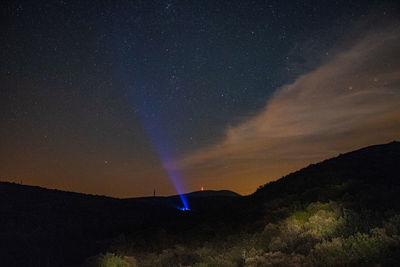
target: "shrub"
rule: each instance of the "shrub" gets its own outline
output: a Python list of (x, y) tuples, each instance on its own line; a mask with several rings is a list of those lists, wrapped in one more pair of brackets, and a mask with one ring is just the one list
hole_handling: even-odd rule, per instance
[(279, 235), (280, 231), (279, 230), (278, 225), (270, 223), (266, 225), (264, 229), (261, 233), (255, 235), (255, 237), (257, 240), (257, 247), (261, 249), (267, 249), (270, 245), (270, 244), (273, 239), (274, 238)]
[(133, 267), (137, 266), (136, 261), (133, 257), (123, 257), (116, 255), (112, 253), (108, 253), (106, 254), (102, 254), (97, 257), (96, 258), (92, 265), (99, 267)]
[(246, 266), (252, 267), (259, 266), (277, 267), (290, 266), (296, 267), (299, 266), (303, 266), (303, 265), (305, 258), (303, 255), (296, 254), (294, 253), (290, 254), (286, 254), (279, 251), (277, 252), (269, 252), (259, 256), (256, 256), (256, 258), (248, 262), (246, 262)]
[(399, 241), (397, 237), (391, 237), (386, 234), (384, 229), (380, 228), (373, 228), (369, 234), (359, 233), (359, 232), (346, 238), (337, 237), (332, 239), (331, 241), (324, 240), (324, 241), (316, 245), (312, 251), (310, 259), (314, 265), (322, 265), (329, 266), (363, 264), (379, 263), (385, 260), (385, 254), (388, 248), (394, 246), (399, 245)]
[(306, 232), (316, 239), (322, 240), (323, 238), (327, 238), (332, 237), (336, 233), (338, 228), (342, 225), (344, 221), (342, 217), (338, 217), (334, 212), (330, 211), (323, 210), (319, 210), (312, 216), (308, 220), (304, 225)]
[(387, 234), (391, 236), (396, 235), (400, 235), (400, 215), (396, 215), (392, 217), (391, 217), (388, 221), (384, 223), (384, 227)]

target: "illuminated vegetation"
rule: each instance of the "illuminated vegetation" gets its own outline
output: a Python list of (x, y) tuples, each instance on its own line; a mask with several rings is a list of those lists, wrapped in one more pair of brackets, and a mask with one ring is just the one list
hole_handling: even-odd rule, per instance
[[(348, 229), (352, 226), (351, 217), (346, 215), (352, 213), (333, 201), (326, 203), (313, 202), (303, 210), (294, 211), (290, 216), (275, 223), (267, 223), (262, 231), (251, 234), (243, 233), (229, 236), (223, 240), (215, 239), (196, 247), (191, 246), (189, 241), (187, 245), (177, 245), (163, 250), (159, 253), (139, 253), (131, 255), (139, 266), (269, 266), (330, 266), (353, 265), (371, 265), (377, 263), (385, 263), (396, 262), (396, 252), (400, 252), (400, 215), (393, 216), (380, 227), (374, 227), (365, 232), (352, 232)], [(99, 256), (104, 259), (101, 266), (126, 266), (115, 263), (115, 254), (106, 254), (110, 257)], [(122, 261), (122, 256), (118, 259)], [(115, 252), (118, 254), (118, 248)]]
[(100, 255), (95, 259), (93, 260), (92, 265), (95, 265), (101, 267), (131, 267), (136, 266), (136, 261), (134, 258), (130, 257), (124, 257), (110, 253), (108, 253), (104, 255)]

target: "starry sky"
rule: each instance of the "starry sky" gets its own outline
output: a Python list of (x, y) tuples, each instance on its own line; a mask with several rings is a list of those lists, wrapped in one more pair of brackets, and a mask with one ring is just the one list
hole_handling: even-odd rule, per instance
[(1, 3), (0, 65), (0, 180), (72, 191), (121, 197), (152, 195), (154, 187), (160, 196), (198, 190), (203, 186), (207, 189), (230, 189), (242, 194), (253, 193), (258, 186), (314, 162), (367, 145), (400, 140), (400, 9), (396, 1), (308, 1), (207, 1), (6, 1)]

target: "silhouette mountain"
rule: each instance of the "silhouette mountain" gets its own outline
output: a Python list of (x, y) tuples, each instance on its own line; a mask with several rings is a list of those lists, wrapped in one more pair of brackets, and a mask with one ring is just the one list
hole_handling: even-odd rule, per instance
[[(287, 175), (282, 178), (259, 187), (257, 191), (251, 195), (246, 196), (226, 207), (220, 219), (226, 222), (234, 222), (242, 227), (248, 225), (248, 221), (267, 220), (273, 221), (289, 214), (289, 210), (294, 207), (304, 207), (315, 201), (325, 202), (330, 200), (339, 201), (351, 208), (361, 212), (364, 210), (373, 211), (382, 215), (386, 211), (400, 211), (400, 142), (394, 141), (386, 144), (369, 146), (364, 148), (337, 156), (309, 166)], [(256, 224), (252, 222), (250, 228), (254, 228)], [(216, 216), (221, 213), (216, 212)], [(259, 227), (264, 226), (260, 223)]]

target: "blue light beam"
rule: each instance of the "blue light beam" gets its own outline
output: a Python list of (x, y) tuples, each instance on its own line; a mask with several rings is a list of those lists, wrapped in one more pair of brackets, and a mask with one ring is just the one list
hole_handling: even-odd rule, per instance
[(163, 83), (154, 78), (154, 72), (135, 72), (133, 65), (137, 61), (137, 57), (131, 57), (130, 49), (119, 49), (121, 43), (126, 43), (121, 37), (126, 38), (130, 36), (131, 29), (127, 27), (122, 13), (111, 26), (112, 31), (109, 33), (119, 33), (118, 35), (114, 34), (104, 35), (107, 37), (105, 42), (109, 47), (109, 51), (115, 51), (110, 59), (113, 63), (114, 68), (112, 70), (114, 74), (118, 79), (122, 86), (124, 94), (128, 97), (134, 107), (136, 115), (145, 131), (148, 135), (157, 154), (168, 176), (180, 198), (183, 206), (179, 209), (187, 211), (190, 210), (188, 203), (184, 194), (184, 189), (182, 183), (182, 178), (179, 172), (170, 166), (168, 166), (168, 162), (175, 158), (171, 146), (168, 136), (168, 127), (174, 127), (167, 123), (168, 116), (168, 112), (163, 105), (165, 101), (163, 91), (164, 86)]

